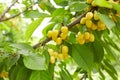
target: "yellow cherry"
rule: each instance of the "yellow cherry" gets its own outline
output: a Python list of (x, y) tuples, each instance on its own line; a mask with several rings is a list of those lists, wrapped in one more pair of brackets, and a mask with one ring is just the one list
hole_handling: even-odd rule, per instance
[(47, 35), (50, 39), (52, 36), (52, 31), (48, 31)]
[(89, 42), (90, 40), (90, 42), (94, 42), (95, 38), (93, 34), (90, 34)]
[(93, 23), (92, 22), (91, 20), (87, 20), (86, 23), (87, 28), (91, 28)]
[(58, 52), (54, 52), (54, 55), (53, 55), (56, 59), (58, 56)]
[(105, 30), (106, 28), (105, 24), (101, 24), (101, 30)]
[(94, 20), (99, 20), (99, 18), (96, 14), (95, 12), (94, 14)]
[(92, 24), (91, 30), (92, 28), (92, 30), (96, 30), (97, 29), (97, 25), (96, 24)]
[(85, 24), (86, 20), (86, 18), (84, 16), (82, 19), (81, 17), (80, 24)]
[(91, 5), (94, 6), (96, 6), (95, 1), (92, 1)]
[(85, 19), (89, 19), (87, 20), (92, 19), (93, 15), (93, 13), (92, 12), (88, 12), (85, 17), (87, 18)]
[(78, 32), (77, 37), (79, 39), (83, 39), (84, 35), (82, 34), (80, 33), (82, 32)]
[(79, 44), (83, 44), (82, 45), (85, 43), (85, 39), (79, 39)]
[(53, 30), (52, 33), (52, 40), (56, 41), (54, 40), (56, 40), (59, 33), (59, 31), (57, 30)]
[(62, 39), (59, 37), (56, 39), (56, 43), (59, 45), (62, 43)]
[(63, 60), (64, 59), (63, 54), (59, 53), (61, 54), (58, 54), (58, 58), (59, 60)]
[(68, 27), (67, 26), (63, 26), (61, 29), (61, 32), (65, 34), (69, 33), (68, 32)]
[(90, 35), (90, 33), (89, 32), (85, 32), (84, 35), (84, 39), (87, 40), (89, 39)]
[(62, 40), (65, 40), (67, 36), (67, 34), (61, 33), (60, 36)]
[(64, 59), (68, 59), (68, 54), (63, 54)]
[(69, 50), (67, 46), (63, 45), (65, 46), (62, 46), (62, 53), (68, 53), (68, 49)]
[(52, 55), (53, 57), (54, 53), (53, 49), (48, 49), (48, 53), (49, 53), (51, 57)]
[(50, 58), (50, 63), (54, 64), (55, 62), (55, 58), (56, 57), (52, 56)]

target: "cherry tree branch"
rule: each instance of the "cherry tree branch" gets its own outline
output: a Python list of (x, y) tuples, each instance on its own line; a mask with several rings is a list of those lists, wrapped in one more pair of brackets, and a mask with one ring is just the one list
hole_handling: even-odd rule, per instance
[[(68, 29), (72, 28), (73, 26), (81, 22), (80, 21), (81, 19), (83, 19), (81, 18), (85, 16), (87, 12), (90, 12), (88, 11), (87, 11), (79, 16), (78, 17), (76, 20), (67, 25)], [(42, 46), (46, 44), (47, 42), (51, 41), (51, 38), (46, 38), (45, 40), (34, 45), (33, 46), (34, 50), (35, 49), (41, 45)], [(94, 10), (97, 10), (97, 7), (91, 7), (93, 8), (89, 11), (94, 12)]]
[(0, 22), (4, 21), (9, 20), (18, 16), (29, 10), (29, 9), (33, 7), (33, 5), (37, 4), (37, 2), (32, 5), (28, 7), (24, 10), (21, 12), (19, 12), (19, 13), (12, 16), (8, 18), (6, 18), (0, 19)]
[[(81, 18), (85, 16), (87, 12), (85, 12), (85, 13), (81, 15), (74, 21), (67, 25), (68, 29), (73, 28), (71, 27), (79, 23), (81, 19)], [(33, 48), (35, 49), (41, 45), (44, 45), (52, 39), (49, 38), (45, 39), (45, 40), (34, 45)]]
[(6, 13), (10, 10), (13, 5), (14, 7), (14, 4), (19, 0), (15, 0), (3, 13), (0, 17), (0, 20), (4, 17)]

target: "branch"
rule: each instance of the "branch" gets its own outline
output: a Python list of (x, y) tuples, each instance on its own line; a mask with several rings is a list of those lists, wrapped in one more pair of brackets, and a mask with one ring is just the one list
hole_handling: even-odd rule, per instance
[(37, 3), (37, 2), (32, 5), (26, 8), (26, 9), (19, 13), (8, 18), (0, 19), (0, 22), (4, 21), (9, 20), (16, 17), (30, 9), (31, 7)]
[[(85, 12), (85, 13), (79, 16), (76, 20), (71, 23), (67, 25), (68, 29), (73, 28), (71, 27), (79, 23), (81, 19), (81, 18), (85, 16), (87, 12)], [(41, 45), (44, 45), (52, 39), (48, 38), (46, 39), (42, 42), (40, 42), (34, 45), (33, 48), (35, 49)]]
[(0, 17), (0, 21), (5, 15), (11, 8), (18, 0), (15, 0), (3, 13)]
[[(90, 12), (88, 11), (86, 12), (81, 15), (74, 21), (67, 25), (68, 29), (73, 28), (71, 27), (77, 24), (80, 23), (80, 20), (83, 19), (81, 18), (85, 16), (87, 12)], [(44, 45), (52, 39), (49, 38), (45, 39), (45, 40), (34, 45), (33, 46), (34, 50), (35, 49), (41, 45), (42, 47)], [(93, 8), (89, 11), (94, 12), (94, 10), (97, 10), (99, 8), (95, 7), (91, 7)]]
[(50, 38), (49, 38), (45, 39), (45, 40), (34, 45), (33, 48), (35, 49), (41, 45), (43, 46), (44, 45), (52, 39)]

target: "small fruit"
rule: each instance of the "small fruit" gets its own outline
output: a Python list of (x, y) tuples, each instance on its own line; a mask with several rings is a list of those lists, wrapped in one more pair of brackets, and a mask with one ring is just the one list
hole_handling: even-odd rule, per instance
[(63, 60), (64, 59), (63, 54), (59, 53), (61, 54), (58, 54), (58, 58), (59, 60)]
[(55, 62), (55, 58), (56, 57), (52, 56), (50, 58), (50, 63), (54, 64)]
[(61, 33), (60, 36), (62, 40), (65, 40), (67, 36), (67, 34)]
[(80, 20), (80, 24), (85, 24), (86, 20), (86, 18), (84, 17)]
[(89, 32), (85, 32), (84, 35), (84, 39), (87, 40), (89, 39), (90, 35), (90, 33)]
[(91, 30), (92, 28), (92, 30), (96, 30), (97, 29), (97, 25), (96, 24), (92, 24)]
[(47, 35), (50, 39), (52, 36), (52, 31), (48, 31)]
[(90, 40), (90, 42), (94, 42), (95, 38), (93, 34), (90, 34), (89, 42)]
[(98, 26), (98, 31), (105, 30), (106, 28), (105, 24), (100, 21), (99, 20), (97, 24)]
[(52, 33), (52, 40), (56, 41), (54, 40), (56, 40), (59, 33), (59, 31), (57, 30), (53, 30)]
[(81, 34), (81, 32), (78, 32), (76, 40), (79, 44), (84, 44), (85, 42), (84, 36), (85, 35)]
[(81, 39), (78, 41), (80, 45), (81, 43), (83, 45), (85, 43), (85, 39)]
[(94, 20), (99, 20), (99, 18), (96, 14), (95, 12), (94, 14)]
[(65, 26), (61, 28), (61, 32), (65, 34), (69, 33), (68, 32), (68, 28), (69, 27)]
[(54, 55), (53, 55), (56, 59), (58, 56), (58, 52), (54, 52)]
[(63, 54), (64, 59), (68, 59), (68, 54)]
[(53, 49), (48, 49), (48, 53), (49, 53), (51, 57), (52, 55), (53, 57), (54, 53)]
[(95, 1), (92, 1), (91, 5), (94, 6), (96, 6)]
[(82, 32), (78, 32), (77, 37), (79, 39), (83, 39), (84, 35), (82, 34), (80, 33)]
[(59, 45), (62, 43), (62, 39), (59, 37), (56, 39), (56, 43)]
[(67, 46), (63, 45), (65, 46), (62, 46), (62, 52), (63, 54), (66, 53), (64, 54), (68, 53), (68, 49), (69, 50)]
[(105, 30), (106, 28), (105, 24), (101, 24), (101, 30)]
[(93, 23), (92, 22), (91, 20), (87, 20), (86, 23), (87, 28), (91, 28)]
[(93, 18), (93, 13), (92, 12), (88, 12), (86, 15), (86, 19), (90, 20), (91, 19)]

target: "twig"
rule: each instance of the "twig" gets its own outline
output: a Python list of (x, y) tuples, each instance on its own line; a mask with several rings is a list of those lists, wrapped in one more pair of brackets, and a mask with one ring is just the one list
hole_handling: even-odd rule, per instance
[(33, 47), (35, 50), (38, 46), (42, 45), (43, 46), (44, 45), (51, 40), (50, 38), (46, 38), (45, 40), (34, 45)]
[[(86, 12), (81, 15), (74, 21), (67, 25), (68, 29), (73, 28), (71, 27), (77, 24), (80, 23), (81, 18), (85, 16), (87, 12), (90, 12), (88, 11)], [(35, 49), (41, 45), (44, 45), (52, 39), (49, 38), (45, 39), (45, 40), (34, 45), (33, 48)], [(89, 11), (94, 12), (92, 11), (99, 9), (96, 7), (91, 7), (93, 8)]]
[[(76, 20), (71, 23), (67, 25), (68, 29), (73, 28), (71, 27), (79, 23), (82, 17), (84, 17), (87, 12), (85, 12), (85, 13), (79, 16)], [(48, 38), (46, 39), (42, 42), (40, 42), (34, 45), (33, 47), (35, 50), (38, 46), (43, 45), (44, 45), (52, 39)]]
[(29, 9), (34, 5), (38, 2), (35, 3), (32, 5), (28, 7), (24, 10), (21, 12), (19, 12), (19, 13), (8, 18), (0, 19), (0, 22), (4, 21), (9, 20), (16, 17), (25, 12)]
[(5, 15), (11, 8), (18, 0), (15, 0), (3, 13), (0, 17), (0, 21)]
[(77, 18), (76, 20), (66, 26), (70, 29), (72, 26), (73, 26), (79, 23), (80, 23), (81, 18), (84, 17), (87, 12), (84, 13)]

